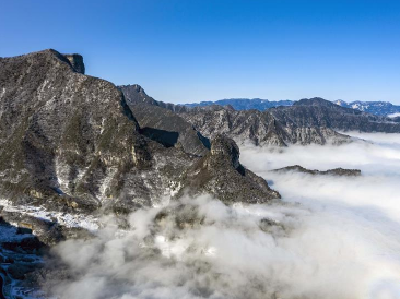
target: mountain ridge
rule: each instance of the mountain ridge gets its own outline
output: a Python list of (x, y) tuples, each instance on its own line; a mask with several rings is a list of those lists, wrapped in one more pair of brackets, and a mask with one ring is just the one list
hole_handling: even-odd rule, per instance
[[(225, 99), (213, 101), (201, 101), (200, 103), (180, 104), (178, 106), (190, 107), (188, 108), (201, 107), (215, 105), (225, 106), (230, 105), (237, 110), (243, 110), (256, 109), (262, 111), (271, 108), (282, 106), (293, 106), (298, 101), (288, 100), (271, 101), (266, 99), (254, 98), (232, 98), (230, 99)], [(391, 114), (400, 113), (400, 106), (394, 105), (386, 101), (353, 101), (348, 103), (342, 100), (333, 100), (332, 103), (346, 108), (350, 108), (370, 113), (379, 116), (390, 116)]]

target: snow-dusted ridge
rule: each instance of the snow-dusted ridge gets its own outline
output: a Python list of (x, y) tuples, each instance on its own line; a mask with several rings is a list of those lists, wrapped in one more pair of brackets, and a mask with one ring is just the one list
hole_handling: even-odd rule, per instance
[(39, 206), (28, 205), (20, 206), (14, 205), (11, 201), (4, 199), (0, 199), (0, 206), (3, 206), (3, 211), (10, 212), (19, 213), (51, 221), (56, 218), (59, 224), (65, 226), (69, 228), (81, 228), (93, 231), (99, 229), (98, 221), (97, 217), (89, 215), (64, 213), (60, 212), (48, 211), (43, 206)]

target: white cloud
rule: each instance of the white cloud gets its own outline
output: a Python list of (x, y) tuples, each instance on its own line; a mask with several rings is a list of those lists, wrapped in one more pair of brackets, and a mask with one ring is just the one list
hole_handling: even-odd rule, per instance
[(400, 117), (400, 112), (395, 112), (397, 113), (393, 113), (387, 116), (390, 118)]
[[(193, 199), (187, 198), (164, 207), (144, 209), (132, 214), (129, 219), (132, 229), (120, 230), (114, 218), (104, 220), (107, 224), (94, 240), (64, 242), (58, 246), (57, 251), (73, 273), (71, 280), (63, 279), (53, 290), (62, 298), (221, 298), (279, 298), (340, 299), (348, 298), (389, 299), (400, 298), (400, 198), (398, 188), (400, 180), (400, 135), (390, 135), (389, 139), (382, 135), (360, 136), (366, 139), (373, 139), (376, 143), (357, 142), (341, 146), (292, 146), (281, 151), (249, 146), (241, 148), (241, 162), (273, 183), (273, 188), (283, 193), (283, 202), (266, 205), (249, 205), (238, 204), (228, 207), (206, 195)], [(362, 177), (350, 178), (305, 175), (297, 173), (277, 174), (268, 170), (296, 164), (321, 170), (336, 167), (359, 168), (365, 173)], [(263, 226), (260, 222), (264, 217), (276, 225)], [(163, 218), (153, 219), (161, 211), (168, 211)]]

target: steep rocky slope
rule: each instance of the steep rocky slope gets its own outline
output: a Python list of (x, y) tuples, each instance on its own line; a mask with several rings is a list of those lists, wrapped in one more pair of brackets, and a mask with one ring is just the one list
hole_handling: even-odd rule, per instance
[(374, 115), (355, 109), (343, 107), (321, 98), (302, 99), (294, 102), (293, 106), (283, 106), (271, 108), (263, 111), (254, 109), (246, 110), (236, 110), (231, 105), (224, 106), (212, 105), (208, 102), (200, 106), (189, 107), (166, 104), (156, 101), (145, 94), (143, 89), (137, 85), (132, 85), (121, 88), (125, 95), (133, 100), (132, 102), (138, 104), (155, 105), (173, 111), (192, 125), (205, 136), (211, 138), (219, 133), (223, 133), (241, 143), (249, 141), (258, 145), (266, 144), (282, 146), (288, 144), (323, 144), (330, 143), (339, 144), (351, 141), (350, 137), (336, 132), (341, 131), (382, 132), (393, 133), (400, 132), (400, 125), (397, 119)]
[(130, 85), (122, 85), (118, 86), (124, 95), (127, 101), (130, 105), (145, 104), (153, 106), (156, 106), (174, 111), (186, 110), (186, 107), (162, 102), (164, 101), (158, 101), (146, 94), (144, 90), (140, 85), (136, 84)]
[(382, 132), (391, 133), (400, 132), (400, 125), (396, 120), (372, 115), (368, 113), (353, 109), (341, 107), (321, 98), (313, 98), (298, 100), (293, 106), (272, 108), (264, 111), (254, 110), (236, 110), (231, 107), (214, 106), (198, 107), (179, 112), (178, 114), (194, 125), (196, 129), (206, 136), (211, 137), (219, 133), (224, 133), (239, 142), (251, 141), (255, 144), (270, 144), (275, 145), (298, 144), (324, 144), (328, 143), (339, 144), (351, 141), (350, 137), (336, 132), (341, 131)]
[[(137, 206), (155, 204), (162, 195), (175, 194), (187, 187), (195, 188), (190, 192), (197, 193), (206, 191), (216, 194), (220, 199), (232, 201), (230, 193), (204, 185), (195, 186), (191, 182), (197, 178), (192, 169), (203, 159), (211, 159), (208, 141), (182, 119), (168, 114), (169, 110), (164, 109), (159, 111), (142, 109), (135, 113), (135, 106), (129, 105), (119, 89), (109, 82), (83, 74), (83, 61), (71, 60), (54, 50), (46, 50), (18, 57), (0, 59), (0, 172), (1, 178), (0, 189), (2, 197), (12, 199), (14, 203), (22, 203), (33, 200), (51, 210), (82, 212), (94, 211), (100, 207), (110, 208), (119, 211), (127, 211)], [(222, 162), (214, 165), (226, 171), (225, 185), (238, 193), (243, 200), (257, 202), (280, 197), (277, 193), (265, 188), (265, 184), (253, 183), (259, 179), (250, 173), (244, 173), (233, 166)], [(166, 144), (165, 140), (169, 141), (176, 127), (185, 132), (175, 143)], [(146, 130), (146, 116), (152, 113), (160, 120), (147, 120), (152, 125), (152, 131)], [(210, 175), (209, 180), (221, 174), (216, 168)], [(236, 180), (243, 180), (241, 189), (235, 187)], [(136, 113), (145, 127), (135, 118)], [(158, 130), (157, 123), (163, 123)]]
[(219, 133), (223, 133), (234, 139), (238, 142), (243, 143), (250, 141), (257, 145), (261, 145), (265, 144), (283, 146), (290, 143), (311, 144), (309, 143), (324, 144), (328, 142), (337, 143), (347, 142), (349, 138), (332, 130), (323, 127), (305, 126), (299, 126), (295, 123), (284, 123), (276, 119), (272, 113), (268, 110), (264, 111), (252, 110), (235, 110), (229, 107), (213, 106), (199, 107), (178, 114), (194, 125), (196, 129), (206, 136), (212, 137)]
[(274, 117), (268, 110), (264, 111), (254, 110), (236, 110), (230, 106), (224, 106), (215, 105), (191, 108), (174, 105), (156, 101), (152, 98), (145, 94), (144, 89), (137, 85), (131, 85), (120, 87), (126, 98), (128, 103), (131, 107), (134, 105), (138, 108), (133, 110), (140, 124), (142, 121), (147, 126), (158, 129), (171, 130), (166, 124), (155, 117), (151, 108), (144, 108), (147, 106), (157, 106), (159, 115), (164, 108), (163, 114), (173, 115), (173, 113), (164, 111), (169, 110), (175, 112), (175, 117), (182, 119), (188, 124), (190, 124), (205, 137), (212, 138), (221, 133), (226, 135), (240, 143), (251, 142), (257, 145), (267, 144), (281, 146), (291, 143), (310, 144), (310, 143), (323, 144), (328, 142), (337, 143), (341, 143), (349, 141), (349, 137), (338, 133), (328, 128), (322, 127), (308, 127), (300, 126), (295, 123), (283, 124)]
[(168, 146), (175, 146), (180, 147), (187, 153), (201, 156), (207, 153), (210, 147), (210, 140), (202, 135), (194, 129), (193, 125), (177, 115), (175, 112), (175, 108), (179, 109), (179, 107), (172, 104), (167, 104), (157, 101), (150, 97), (144, 92), (143, 88), (138, 85), (127, 85), (119, 87), (125, 97), (126, 101), (132, 112), (136, 120), (138, 121), (141, 128), (141, 133), (156, 141)]

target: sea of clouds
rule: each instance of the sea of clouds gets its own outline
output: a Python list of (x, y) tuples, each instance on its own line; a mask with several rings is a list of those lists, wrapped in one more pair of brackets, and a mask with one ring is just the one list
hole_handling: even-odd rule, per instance
[[(227, 206), (207, 195), (175, 201), (165, 201), (164, 205), (140, 210), (130, 215), (128, 221), (130, 228), (123, 229), (116, 218), (104, 218), (104, 226), (93, 240), (69, 240), (58, 245), (55, 251), (64, 263), (67, 274), (48, 279), (48, 288), (60, 298), (81, 298), (90, 299), (111, 298), (122, 299), (145, 298), (216, 298), (331, 299), (400, 299), (400, 134), (352, 134), (356, 138), (365, 139), (341, 146), (291, 146), (283, 149), (249, 146), (241, 147), (241, 163), (269, 181), (272, 188), (282, 193), (282, 201), (269, 204), (251, 205), (238, 204)], [(363, 176), (357, 177), (313, 176), (296, 172), (276, 173), (269, 170), (297, 164), (312, 169), (324, 170), (337, 167), (361, 169)]]

